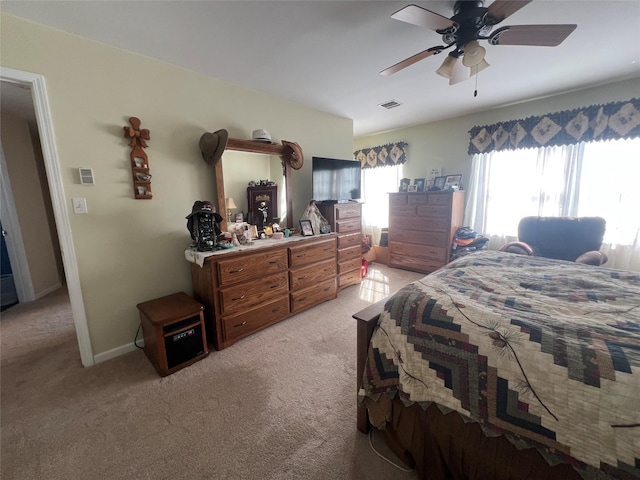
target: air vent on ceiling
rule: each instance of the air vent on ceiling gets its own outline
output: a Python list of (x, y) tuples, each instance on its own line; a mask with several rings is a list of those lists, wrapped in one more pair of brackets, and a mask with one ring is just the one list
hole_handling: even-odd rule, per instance
[(379, 104), (379, 106), (380, 106), (387, 109), (391, 109), (399, 106), (403, 104), (395, 100), (389, 100), (389, 101)]

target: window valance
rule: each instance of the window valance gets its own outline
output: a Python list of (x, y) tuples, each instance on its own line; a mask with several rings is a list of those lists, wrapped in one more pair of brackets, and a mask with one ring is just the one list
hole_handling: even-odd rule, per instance
[(475, 126), (470, 131), (469, 154), (484, 153), (494, 151), (576, 144), (581, 142), (640, 137), (640, 99), (635, 98), (630, 100), (586, 107), (518, 120), (503, 122), (487, 126)]
[(380, 146), (365, 148), (354, 152), (354, 158), (360, 162), (362, 169), (373, 168), (385, 166), (392, 166), (405, 163), (407, 159), (406, 152), (408, 144), (405, 142), (398, 142)]

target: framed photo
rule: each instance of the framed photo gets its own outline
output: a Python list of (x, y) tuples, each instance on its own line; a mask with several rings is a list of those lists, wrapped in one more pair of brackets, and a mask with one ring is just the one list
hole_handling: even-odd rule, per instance
[(438, 191), (443, 189), (445, 184), (446, 176), (438, 176), (440, 177), (435, 177), (433, 187), (431, 187), (433, 191)]
[(313, 236), (314, 234), (312, 225), (310, 220), (300, 220), (301, 232), (303, 236)]
[(407, 191), (410, 192), (416, 192), (417, 190), (417, 186), (415, 185), (409, 185)]
[(235, 216), (235, 222), (238, 223), (242, 223), (244, 221), (243, 214), (244, 213), (236, 213)]
[(268, 225), (264, 226), (264, 233), (269, 237), (271, 237), (273, 234), (273, 229), (271, 225)]
[(407, 192), (410, 183), (410, 179), (408, 178), (403, 178), (400, 183), (399, 190), (399, 192)]
[(413, 184), (416, 186), (416, 191), (419, 192), (423, 192), (425, 187), (425, 178), (417, 178), (413, 180)]
[(444, 183), (444, 187), (442, 187), (446, 190), (455, 189), (459, 189), (460, 187), (461, 179), (462, 175), (460, 174), (456, 174), (458, 175), (450, 175), (446, 176)]

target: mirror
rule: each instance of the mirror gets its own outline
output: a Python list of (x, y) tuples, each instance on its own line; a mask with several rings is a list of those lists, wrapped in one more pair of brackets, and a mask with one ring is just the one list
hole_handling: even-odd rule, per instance
[[(239, 200), (232, 196), (238, 208), (232, 212), (246, 211), (247, 198), (246, 193), (247, 183), (251, 180), (269, 179), (278, 182), (278, 194), (280, 198), (278, 210), (278, 215), (281, 219), (280, 225), (287, 228), (293, 228), (292, 214), (293, 210), (292, 201), (291, 168), (292, 155), (299, 154), (299, 169), (302, 163), (302, 150), (296, 145), (300, 152), (296, 152), (289, 147), (252, 141), (229, 138), (221, 159), (214, 164), (215, 173), (217, 206), (218, 213), (224, 218), (220, 226), (223, 231), (227, 229), (227, 217), (228, 211), (225, 199), (229, 197), (226, 192), (225, 172), (229, 169), (229, 189), (237, 189)], [(268, 168), (264, 162), (262, 167), (258, 166), (259, 162), (254, 157), (268, 158)], [(270, 175), (264, 178), (254, 177), (261, 172)], [(234, 155), (238, 152), (244, 152), (239, 158)], [(253, 170), (254, 166), (255, 161), (255, 169), (264, 167), (263, 171)], [(281, 182), (275, 178), (282, 178)], [(241, 182), (245, 185), (240, 187)]]
[(283, 174), (282, 163), (280, 157), (253, 153), (226, 150), (221, 159), (223, 165), (224, 179), (225, 199), (232, 198), (236, 206), (232, 211), (231, 220), (228, 216), (228, 210), (224, 210), (228, 221), (233, 222), (237, 213), (245, 213), (245, 219), (248, 209), (247, 189), (249, 181), (269, 180), (276, 183), (278, 190), (277, 209), (278, 217), (285, 221), (287, 212), (285, 178)]

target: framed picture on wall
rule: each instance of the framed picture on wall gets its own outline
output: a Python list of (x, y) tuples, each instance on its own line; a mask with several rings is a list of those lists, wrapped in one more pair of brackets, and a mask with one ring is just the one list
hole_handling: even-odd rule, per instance
[(462, 174), (458, 174), (456, 175), (450, 175), (446, 176), (443, 189), (447, 190), (454, 189), (459, 189), (460, 187)]
[(419, 192), (423, 192), (425, 187), (425, 178), (417, 178), (413, 180), (413, 184), (416, 186), (416, 191)]

